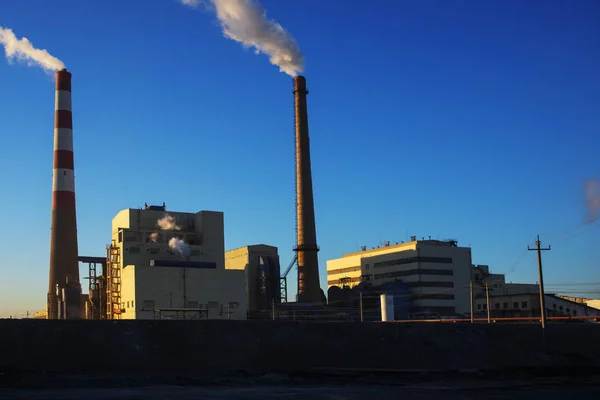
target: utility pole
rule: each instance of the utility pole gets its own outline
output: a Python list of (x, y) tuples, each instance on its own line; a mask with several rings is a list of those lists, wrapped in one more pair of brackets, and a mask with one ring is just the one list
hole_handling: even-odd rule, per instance
[(474, 308), (473, 287), (473, 282), (474, 281), (470, 280), (470, 315), (471, 323), (474, 323)]
[(489, 285), (487, 279), (486, 281), (485, 287), (486, 293), (486, 301), (487, 317), (487, 321), (489, 325), (491, 322), (491, 312), (490, 308), (489, 289)]
[(534, 250), (537, 252), (538, 266), (539, 285), (540, 301), (541, 315), (540, 313), (542, 329), (545, 329), (546, 325), (546, 319), (545, 300), (543, 279), (542, 264), (541, 251), (548, 251), (552, 249), (549, 245), (547, 248), (541, 248), (541, 243), (539, 239), (539, 235), (537, 235), (536, 246), (535, 248), (530, 248), (528, 245), (528, 250)]

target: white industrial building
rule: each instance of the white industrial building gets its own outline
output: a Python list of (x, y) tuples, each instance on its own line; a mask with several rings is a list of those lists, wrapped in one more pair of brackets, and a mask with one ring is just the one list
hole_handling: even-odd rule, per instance
[(328, 287), (352, 287), (362, 282), (368, 282), (374, 286), (378, 286), (399, 280), (407, 286), (411, 295), (413, 313), (436, 313), (440, 315), (452, 315), (458, 313), (468, 313), (470, 309), (470, 298), (469, 283), (471, 279), (471, 249), (467, 247), (458, 247), (457, 242), (453, 240), (442, 241), (436, 240), (417, 240), (413, 237), (411, 242), (392, 245), (387, 244), (383, 247), (367, 250), (364, 246), (362, 251), (344, 255), (342, 258), (327, 261)]
[(109, 318), (134, 319), (173, 318), (246, 319), (245, 271), (224, 269), (224, 228), (222, 212), (200, 211), (196, 213), (168, 212), (164, 206), (147, 206), (143, 209), (126, 209), (119, 212), (112, 221), (112, 236), (113, 244), (109, 249), (107, 272), (107, 306)]

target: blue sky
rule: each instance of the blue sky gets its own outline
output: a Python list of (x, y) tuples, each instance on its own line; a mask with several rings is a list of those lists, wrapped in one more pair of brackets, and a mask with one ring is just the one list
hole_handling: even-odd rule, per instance
[[(591, 218), (585, 208), (583, 181), (600, 178), (598, 159), (600, 92), (600, 5), (594, 1), (402, 1), (306, 0), (301, 2), (262, 0), (267, 12), (295, 37), (306, 58), (312, 161), (322, 286), (326, 285), (325, 262), (364, 245), (371, 247), (384, 240), (401, 241), (411, 235), (458, 239), (460, 245), (471, 245), (474, 263), (489, 264), (494, 272), (507, 272), (507, 281), (536, 282), (535, 252), (528, 252), (515, 267), (514, 262), (538, 232), (553, 251), (544, 253), (545, 282), (565, 291), (569, 283), (600, 282), (600, 232), (597, 221), (565, 236), (558, 233)], [(110, 238), (111, 219), (121, 209), (165, 202), (169, 209), (179, 211), (215, 210), (224, 211), (227, 249), (260, 242), (278, 246), (284, 266), (293, 258), (294, 230), (294, 150), (292, 80), (261, 56), (223, 37), (215, 15), (203, 9), (190, 9), (173, 0), (132, 0), (27, 2), (14, 0), (0, 2), (0, 24), (64, 61), (73, 76), (73, 113), (79, 245), (80, 255), (103, 255)], [(41, 68), (0, 61), (0, 156), (3, 220), (0, 245), (0, 316), (43, 309), (47, 290), (51, 200), (54, 82)]]

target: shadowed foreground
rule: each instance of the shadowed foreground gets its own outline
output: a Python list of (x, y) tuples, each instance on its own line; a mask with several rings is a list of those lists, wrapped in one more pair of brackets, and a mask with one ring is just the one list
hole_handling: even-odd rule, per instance
[[(345, 399), (380, 398), (464, 398), (472, 395), (478, 398), (536, 398), (545, 394), (551, 398), (586, 398), (600, 390), (599, 382), (592, 374), (600, 370), (600, 324), (549, 324), (544, 347), (539, 326), (528, 324), (489, 325), (485, 324), (307, 323), (261, 321), (82, 321), (0, 320), (0, 398), (21, 399), (59, 398), (64, 399), (105, 399), (280, 398)], [(517, 377), (515, 371), (526, 371)]]

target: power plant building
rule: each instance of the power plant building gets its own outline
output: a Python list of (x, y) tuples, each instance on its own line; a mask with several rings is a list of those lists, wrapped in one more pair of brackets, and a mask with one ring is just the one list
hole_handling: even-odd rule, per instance
[(225, 268), (228, 270), (237, 270), (244, 271), (246, 285), (245, 289), (248, 311), (270, 310), (273, 303), (281, 303), (280, 278), (280, 262), (277, 247), (261, 244), (257, 245), (252, 245), (230, 250), (225, 253)]
[(395, 245), (386, 244), (384, 247), (368, 250), (364, 246), (362, 251), (346, 254), (341, 258), (327, 261), (328, 289), (333, 286), (344, 287), (352, 287), (365, 282), (377, 287), (396, 281), (401, 281), (408, 287), (412, 303), (412, 313), (436, 313), (440, 315), (450, 315), (470, 312), (470, 298), (469, 283), (471, 279), (471, 249), (467, 247), (458, 247), (457, 242), (453, 240), (442, 241), (434, 240), (417, 240), (413, 236), (413, 241)]
[(108, 249), (106, 278), (109, 319), (153, 319), (158, 315), (184, 315), (188, 318), (229, 319), (246, 319), (245, 272), (238, 270), (226, 270), (224, 263), (224, 233), (223, 212), (201, 211), (196, 213), (168, 212), (164, 206), (147, 206), (143, 209), (126, 209), (119, 212), (112, 221), (112, 246)]

